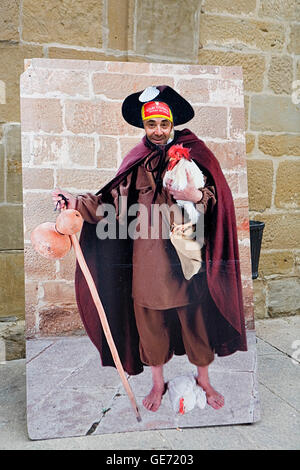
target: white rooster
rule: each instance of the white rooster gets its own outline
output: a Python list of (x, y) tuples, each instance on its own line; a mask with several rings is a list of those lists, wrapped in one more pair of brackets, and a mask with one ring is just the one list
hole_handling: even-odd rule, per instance
[[(170, 148), (168, 153), (169, 157), (169, 163), (163, 179), (163, 186), (166, 187), (168, 180), (172, 180), (172, 188), (176, 190), (183, 190), (187, 185), (187, 177), (186, 170), (189, 173), (196, 188), (202, 188), (205, 182), (203, 173), (189, 155), (190, 149), (184, 148), (182, 144), (174, 145)], [(200, 215), (193, 202), (184, 200), (178, 200), (176, 201), (179, 206), (184, 208), (188, 215), (190, 220), (194, 224), (196, 224)]]

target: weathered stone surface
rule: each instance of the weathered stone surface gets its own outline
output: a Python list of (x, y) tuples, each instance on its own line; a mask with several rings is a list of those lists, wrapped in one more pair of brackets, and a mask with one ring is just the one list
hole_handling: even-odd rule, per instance
[(101, 133), (102, 125), (102, 103), (91, 102), (90, 100), (86, 101), (82, 100), (66, 100), (65, 105), (65, 121), (67, 130), (72, 132), (76, 134), (81, 133), (88, 134), (97, 133)]
[(219, 105), (243, 106), (244, 102), (242, 85), (239, 83), (235, 83), (231, 80), (224, 80), (201, 78), (190, 78), (188, 79), (182, 79), (177, 82), (176, 90), (187, 99), (194, 103), (206, 103), (208, 102), (212, 105), (220, 106)]
[(249, 19), (235, 18), (231, 17), (208, 15), (203, 14), (200, 18), (200, 42), (202, 46), (216, 45), (221, 46), (229, 46), (238, 50), (244, 50), (249, 48), (261, 51), (279, 51), (283, 50), (285, 38), (285, 33), (284, 26), (278, 23), (273, 23)]
[(53, 188), (54, 184), (54, 174), (53, 169), (37, 168), (23, 168), (23, 188), (32, 190), (35, 189), (46, 189)]
[(291, 94), (292, 90), (293, 70), (293, 62), (292, 57), (288, 56), (273, 56), (269, 67), (268, 76), (268, 86), (274, 93), (279, 94)]
[(107, 168), (117, 168), (118, 164), (118, 143), (117, 138), (104, 136), (99, 136), (99, 148), (97, 154), (97, 167), (102, 169)]
[(38, 3), (34, 0), (23, 0), (23, 19), (22, 38), (26, 41), (32, 41), (42, 43), (57, 43), (102, 48), (102, 4), (95, 0), (86, 0), (84, 3), (72, 0), (65, 0), (62, 2), (58, 0), (54, 0), (49, 3), (47, 0), (42, 0)]
[(277, 207), (288, 208), (298, 208), (300, 205), (300, 161), (292, 161), (288, 160), (280, 163), (277, 170), (276, 180), (276, 184), (275, 203)]
[(20, 18), (20, 11), (19, 13), (20, 5), (20, 0), (3, 0), (0, 5), (0, 41), (19, 41), (19, 32), (18, 30)]
[(22, 205), (13, 204), (15, 205), (6, 205), (0, 206), (0, 220), (5, 221), (5, 225), (4, 222), (0, 231), (0, 250), (17, 249), (23, 249), (23, 230)]
[(248, 185), (249, 193), (249, 206), (250, 210), (254, 210), (259, 211), (264, 210), (271, 206), (273, 185), (273, 162), (270, 160), (247, 159), (247, 164)]
[(63, 131), (62, 110), (62, 106), (59, 99), (54, 99), (26, 98), (22, 98), (21, 101), (22, 125), (22, 132), (36, 131), (35, 132), (43, 131), (47, 133), (60, 133)]
[(300, 280), (297, 278), (289, 278), (291, 279), (270, 280), (268, 284), (269, 290), (268, 312), (271, 317), (275, 317), (281, 315), (292, 315), (300, 313)]
[(108, 48), (117, 50), (126, 51), (129, 49), (128, 44), (128, 38), (129, 22), (134, 22), (134, 16), (129, 16), (129, 0), (124, 0), (121, 2), (117, 0), (110, 0), (107, 7), (108, 9), (108, 29), (109, 33), (108, 38)]
[(253, 150), (255, 145), (255, 135), (254, 135), (250, 133), (246, 133), (245, 138), (246, 136), (246, 153), (248, 154), (252, 153)]
[(296, 249), (299, 247), (300, 239), (300, 218), (291, 212), (282, 214), (268, 214), (264, 213), (253, 216), (253, 219), (261, 221), (265, 223), (262, 242), (262, 249)]
[(34, 57), (43, 57), (43, 47), (32, 45), (20, 45), (4, 43), (0, 43), (0, 79), (5, 83), (6, 99), (6, 104), (0, 104), (0, 122), (20, 122), (20, 87), (19, 89), (20, 76), (24, 71), (24, 59)]
[(4, 136), (6, 159), (6, 201), (10, 203), (22, 203), (23, 198), (22, 191), (22, 169), (21, 146), (21, 141), (20, 126), (21, 125), (17, 124), (5, 126)]
[[(195, 112), (195, 116), (189, 124), (189, 129), (197, 134), (205, 138), (209, 137), (214, 138), (220, 138), (227, 139), (227, 109), (224, 107), (213, 107), (207, 106), (207, 107), (195, 105), (193, 107)], [(178, 128), (182, 128), (184, 126), (178, 126)]]
[(227, 13), (235, 15), (250, 15), (255, 13), (256, 5), (256, 0), (241, 0), (238, 2), (233, 2), (230, 0), (205, 0), (205, 4), (202, 8), (203, 12), (218, 13)]
[(267, 291), (266, 283), (261, 280), (257, 279), (253, 281), (253, 287), (254, 309), (254, 313), (255, 319), (260, 319), (267, 318), (267, 314), (266, 295), (266, 289)]
[(44, 190), (39, 192), (29, 191), (24, 192), (24, 234), (25, 240), (30, 240), (30, 235), (32, 230), (37, 226), (45, 221), (50, 222), (55, 222), (57, 214), (53, 210), (54, 208), (51, 196), (51, 192), (52, 188), (49, 188), (49, 192)]
[(43, 283), (43, 290), (44, 294), (42, 298), (41, 298), (43, 302), (46, 302), (48, 306), (53, 306), (58, 305), (62, 307), (72, 307), (72, 308), (76, 307), (76, 301), (75, 294), (74, 283), (67, 282), (61, 280), (57, 281), (51, 281)]
[(0, 203), (4, 201), (5, 197), (5, 181), (4, 162), (5, 156), (4, 149), (4, 145), (0, 143)]
[(195, 0), (165, 0), (163, 3), (159, 0), (154, 0), (150, 3), (142, 0), (138, 0), (136, 8), (136, 42), (135, 51), (137, 54), (162, 56), (172, 58), (183, 59), (187, 62), (193, 60), (197, 57), (197, 44), (195, 40), (199, 26), (198, 20), (200, 8), (200, 3)]
[(0, 296), (1, 300), (0, 307), (0, 317), (16, 316), (19, 318), (24, 318), (24, 256), (22, 251), (15, 251), (0, 251)]
[(300, 126), (300, 110), (296, 105), (292, 103), (291, 99), (287, 97), (277, 96), (257, 95), (251, 97), (251, 104), (250, 127), (251, 130), (281, 132), (291, 132), (298, 133)]
[(284, 2), (281, 0), (264, 0), (260, 5), (258, 12), (258, 16), (263, 16), (270, 17), (270, 19), (283, 20), (288, 20), (292, 21), (293, 20), (297, 21), (297, 4), (296, 6), (297, 1), (293, 0), (285, 0)]
[(300, 33), (300, 24), (298, 23), (292, 23), (290, 26), (291, 29), (290, 34), (290, 41), (287, 47), (288, 52), (298, 55), (300, 54), (300, 39), (299, 41)]
[(276, 250), (271, 252), (261, 252), (260, 256), (259, 267), (259, 276), (261, 277), (282, 274), (288, 274), (293, 271), (294, 263), (294, 257), (292, 253), (293, 252)]
[[(24, 250), (24, 267), (26, 283), (30, 281), (51, 280), (56, 278), (56, 264), (55, 260), (51, 259), (47, 259), (38, 254), (32, 247), (31, 243), (25, 243)], [(42, 221), (47, 220), (46, 218)]]
[(265, 59), (263, 55), (250, 53), (251, 54), (246, 54), (231, 52), (225, 52), (221, 51), (200, 49), (199, 51), (198, 60), (199, 64), (227, 66), (241, 66), (243, 73), (243, 83), (245, 91), (262, 91), (265, 69)]
[(44, 336), (62, 334), (73, 333), (77, 330), (81, 330), (83, 327), (76, 305), (62, 306), (58, 304), (56, 305), (52, 305), (41, 307), (39, 311), (39, 334)]
[(37, 315), (38, 293), (38, 281), (30, 281), (26, 280), (25, 285), (25, 308), (26, 330), (26, 339), (32, 336), (36, 333)]
[(22, 75), (21, 84), (21, 95), (24, 96), (31, 95), (36, 93), (54, 97), (64, 95), (89, 97), (89, 77), (87, 72), (82, 70), (64, 70), (58, 69), (38, 68), (36, 69), (30, 68)]
[(115, 172), (107, 170), (107, 171), (102, 170), (98, 169), (57, 169), (57, 186), (68, 190), (72, 192), (77, 191), (79, 192), (83, 190), (93, 192), (91, 191), (97, 190), (114, 176)]
[(265, 135), (261, 134), (258, 138), (258, 148), (264, 153), (275, 157), (285, 155), (291, 155), (300, 156), (300, 136), (296, 135), (283, 134), (279, 135)]
[(18, 321), (0, 322), (0, 333), (1, 343), (4, 344), (4, 360), (8, 361), (17, 360), (21, 359), (25, 357), (25, 351), (24, 328), (24, 320), (16, 320)]

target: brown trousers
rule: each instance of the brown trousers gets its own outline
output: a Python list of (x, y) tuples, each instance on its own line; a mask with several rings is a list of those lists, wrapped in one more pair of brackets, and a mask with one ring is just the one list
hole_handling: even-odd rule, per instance
[(197, 366), (208, 366), (214, 359), (214, 352), (210, 346), (209, 341), (204, 322), (202, 312), (203, 304), (195, 303), (186, 306), (165, 310), (155, 310), (145, 307), (140, 306), (134, 303), (136, 321), (140, 339), (140, 357), (142, 362), (147, 365), (152, 366), (162, 365), (169, 361), (174, 353), (174, 337), (180, 335), (187, 355), (190, 362)]

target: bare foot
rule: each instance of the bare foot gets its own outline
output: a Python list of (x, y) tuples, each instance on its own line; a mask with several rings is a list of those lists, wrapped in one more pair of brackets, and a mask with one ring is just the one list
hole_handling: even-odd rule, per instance
[(219, 393), (209, 384), (200, 382), (198, 378), (197, 380), (197, 384), (204, 390), (206, 394), (206, 398), (208, 405), (212, 406), (215, 409), (219, 409), (223, 407), (224, 405), (224, 397)]
[(149, 394), (144, 398), (143, 403), (146, 409), (150, 411), (155, 412), (159, 409), (162, 399), (162, 397), (166, 391), (167, 387), (166, 383), (163, 387), (158, 386), (154, 385), (151, 390)]

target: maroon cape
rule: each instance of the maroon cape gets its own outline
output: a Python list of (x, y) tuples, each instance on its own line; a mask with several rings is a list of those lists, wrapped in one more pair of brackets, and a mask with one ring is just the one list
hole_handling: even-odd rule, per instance
[[(238, 350), (247, 351), (244, 317), (235, 211), (231, 192), (216, 158), (203, 142), (187, 129), (175, 132), (174, 143), (183, 145), (191, 149), (190, 155), (203, 171), (210, 174), (216, 189), (217, 203), (205, 224), (209, 224), (206, 252), (206, 269), (208, 286), (214, 305), (206, 314), (205, 319), (212, 347), (219, 356), (226, 356)], [(136, 327), (131, 290), (132, 268), (132, 239), (99, 240), (96, 235), (96, 225), (84, 222), (79, 241), (85, 258), (96, 285), (108, 319), (113, 337), (124, 369), (132, 376), (144, 371), (139, 355), (139, 337)], [(84, 277), (77, 262), (75, 277), (76, 297), (80, 314), (87, 333), (100, 353), (102, 366), (115, 366), (104, 335), (97, 312)], [(130, 172), (135, 172), (139, 163), (145, 159), (152, 151), (147, 144), (145, 138), (126, 155), (115, 177), (96, 194), (101, 194), (103, 202), (110, 201), (110, 191), (119, 185)], [(185, 354), (183, 343), (179, 338), (175, 347), (175, 354)], [(135, 187), (132, 183), (128, 201), (136, 201)]]

